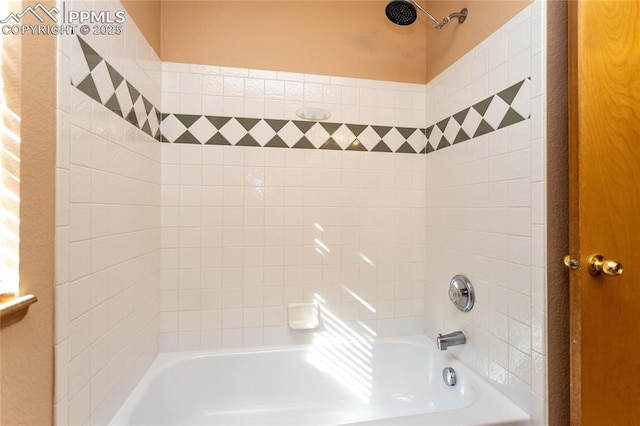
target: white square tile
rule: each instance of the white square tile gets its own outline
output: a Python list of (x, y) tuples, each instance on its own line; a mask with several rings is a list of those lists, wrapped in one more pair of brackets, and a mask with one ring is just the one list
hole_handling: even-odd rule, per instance
[(180, 73), (179, 77), (179, 81), (180, 93), (201, 94), (203, 89), (202, 81), (202, 77), (200, 74), (188, 73)]
[(379, 143), (381, 139), (379, 135), (368, 125), (365, 130), (358, 136), (358, 140), (364, 145), (367, 150), (371, 150)]
[(513, 58), (526, 49), (530, 48), (531, 44), (531, 19), (525, 19), (510, 30), (507, 36), (508, 40), (508, 52), (509, 58)]
[(206, 143), (217, 131), (211, 122), (206, 118), (202, 116), (193, 123), (189, 128), (189, 132), (202, 144)]
[(304, 89), (303, 98), (305, 102), (323, 102), (323, 88), (322, 84), (306, 82), (304, 84)]
[(161, 353), (170, 352), (178, 350), (177, 333), (174, 332), (170, 333), (161, 333), (159, 337), (159, 350)]
[(508, 200), (509, 206), (514, 207), (526, 207), (531, 205), (531, 187), (529, 179), (519, 179), (515, 180), (510, 180), (508, 183)]
[(180, 78), (181, 74), (176, 72), (166, 71), (162, 71), (162, 87), (163, 95), (168, 92), (171, 93), (180, 93)]
[(234, 119), (230, 119), (219, 131), (233, 146), (243, 137), (247, 134), (247, 130)]
[(341, 102), (342, 91), (340, 86), (334, 85), (323, 85), (323, 102), (330, 104), (340, 104)]
[(508, 154), (508, 159), (509, 163), (508, 170), (508, 179), (516, 179), (530, 177), (531, 173), (531, 152), (528, 148), (520, 151), (514, 152)]
[(539, 267), (544, 267), (546, 263), (545, 264), (546, 248), (546, 240), (543, 225), (532, 225), (531, 252), (531, 265)]
[(178, 350), (182, 351), (195, 350), (200, 349), (200, 331), (189, 331), (187, 332), (182, 332), (178, 333)]
[(510, 346), (509, 351), (509, 369), (510, 373), (514, 375), (527, 384), (531, 384), (532, 364), (530, 356)]
[(229, 67), (220, 67), (219, 69), (221, 74), (227, 76), (234, 76), (247, 77), (249, 74), (249, 70), (245, 68)]
[(488, 87), (489, 95), (495, 94), (509, 87), (508, 70), (508, 63), (506, 62), (499, 65), (495, 68), (491, 70), (488, 76)]
[(393, 152), (397, 151), (400, 147), (405, 141), (404, 137), (400, 133), (396, 128), (392, 128), (382, 139), (385, 143)]
[(538, 353), (534, 352), (532, 356), (532, 389), (537, 395), (542, 396), (546, 396), (546, 371), (547, 367), (546, 362), (546, 357)]
[(519, 321), (526, 325), (531, 325), (531, 298), (527, 295), (526, 295), (512, 291), (509, 294), (509, 315), (510, 317)]
[(410, 92), (404, 91), (397, 91), (394, 95), (394, 105), (396, 109), (412, 109), (412, 96)]
[(508, 343), (501, 339), (490, 335), (489, 340), (489, 358), (500, 365), (504, 368), (508, 368), (509, 364), (509, 347)]
[(179, 167), (179, 179), (180, 185), (201, 185), (202, 167), (198, 165), (194, 165), (184, 164)]
[(285, 96), (284, 82), (276, 80), (264, 80), (264, 94), (265, 98), (269, 99), (278, 100), (284, 100)]
[(208, 146), (202, 150), (202, 164), (207, 165), (221, 165), (224, 161), (223, 157), (224, 151), (224, 147), (220, 146)]
[(508, 57), (508, 38), (494, 38), (488, 46), (489, 58), (489, 69), (492, 70), (507, 61)]
[(484, 116), (485, 121), (486, 121), (495, 129), (497, 129), (504, 118), (509, 108), (508, 104), (502, 100), (499, 96), (494, 96)]
[(519, 321), (513, 319), (509, 319), (509, 344), (525, 354), (531, 354), (531, 327), (519, 322)]
[(542, 182), (545, 177), (545, 167), (546, 169), (545, 160), (545, 148), (544, 139), (538, 139), (531, 142), (531, 178), (532, 182)]
[(76, 89), (72, 89), (71, 94), (71, 107), (70, 120), (72, 124), (87, 130), (91, 130), (92, 122), (92, 111), (95, 106), (99, 106), (93, 100), (83, 93)]
[(284, 83), (285, 99), (289, 101), (304, 101), (304, 84), (301, 82), (297, 82), (287, 81)]
[(531, 205), (532, 205), (531, 209), (532, 223), (535, 224), (544, 224), (546, 219), (545, 216), (545, 211), (544, 186), (542, 182), (536, 182), (531, 185), (531, 199), (532, 197)]
[(174, 115), (170, 115), (161, 121), (161, 133), (165, 139), (169, 142), (173, 142), (187, 130), (186, 126), (184, 126)]
[(162, 62), (162, 71), (177, 72), (189, 72), (190, 70), (190, 65), (185, 63), (173, 62)]
[(222, 96), (224, 93), (224, 79), (222, 76), (214, 75), (202, 75), (202, 91), (203, 95), (216, 96)]
[(285, 104), (283, 100), (265, 99), (264, 106), (264, 112), (265, 110), (264, 118), (277, 119), (286, 119), (285, 108)]
[(87, 384), (74, 398), (70, 398), (69, 405), (69, 424), (84, 424), (88, 419), (90, 415), (90, 394), (89, 385)]
[(202, 94), (186, 93), (180, 93), (179, 98), (179, 103), (180, 113), (185, 114), (195, 114), (197, 115), (202, 114)]
[(545, 315), (544, 311), (536, 309), (532, 309), (532, 350), (542, 354), (546, 354), (546, 328)]
[(265, 118), (265, 100), (261, 98), (244, 98), (244, 110), (243, 115), (245, 116), (259, 118)]
[[(528, 47), (527, 49), (515, 56), (510, 58), (508, 62), (508, 83), (513, 84), (528, 78), (531, 77), (532, 72), (531, 61), (531, 57), (530, 50)], [(526, 119), (529, 116), (525, 116)]]
[(489, 331), (491, 335), (504, 341), (508, 341), (509, 337), (509, 322), (507, 316), (496, 311), (490, 311), (489, 316)]
[(316, 148), (320, 148), (330, 137), (329, 133), (318, 123), (317, 123), (312, 126), (310, 130), (305, 133), (305, 135), (309, 140)]
[(161, 109), (163, 113), (176, 113), (180, 112), (180, 97), (179, 93), (163, 93), (162, 96)]
[(202, 164), (202, 148), (200, 145), (192, 144), (180, 144), (178, 147), (180, 154), (180, 164)]
[(531, 236), (531, 210), (528, 208), (509, 208), (509, 233), (512, 235), (527, 236)]
[(509, 285), (509, 289), (516, 292), (526, 295), (531, 295), (531, 268), (528, 266), (514, 264), (510, 263), (509, 266), (508, 275)]
[(278, 131), (278, 135), (287, 145), (292, 146), (304, 135), (302, 131), (292, 122), (288, 122), (283, 128)]
[(510, 236), (508, 240), (509, 252), (509, 261), (523, 265), (531, 265), (531, 249), (532, 251), (531, 242), (531, 237)]

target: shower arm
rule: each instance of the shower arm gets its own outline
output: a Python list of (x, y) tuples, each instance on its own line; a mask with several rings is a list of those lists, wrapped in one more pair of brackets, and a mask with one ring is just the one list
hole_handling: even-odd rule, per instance
[(464, 22), (467, 16), (467, 10), (468, 9), (464, 8), (459, 12), (452, 13), (441, 21), (439, 21), (414, 0), (409, 0), (410, 2), (436, 25), (435, 29), (441, 29), (445, 25), (453, 18), (458, 18), (460, 23)]

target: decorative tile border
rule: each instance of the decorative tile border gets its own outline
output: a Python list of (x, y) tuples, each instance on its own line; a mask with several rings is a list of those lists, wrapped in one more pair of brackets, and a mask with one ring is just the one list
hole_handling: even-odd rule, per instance
[(158, 109), (80, 37), (77, 37), (78, 43), (74, 48), (80, 47), (84, 61), (74, 65), (72, 73), (71, 84), (85, 94), (90, 97), (150, 136), (160, 141), (160, 127), (161, 115)]
[(163, 114), (162, 127), (162, 141), (172, 143), (192, 143), (210, 145), (223, 145), (315, 149), (345, 150), (383, 152), (416, 153), (424, 151), (426, 144), (425, 129), (323, 122), (229, 117), (179, 114)]
[(73, 86), (155, 139), (162, 142), (214, 145), (317, 149), (405, 153), (428, 153), (490, 133), (530, 118), (531, 102), (530, 96), (531, 78), (526, 79), (426, 128), (416, 128), (308, 121), (212, 116), (161, 112), (81, 38), (77, 37), (79, 48), (85, 61), (73, 69), (71, 82)]
[(493, 132), (530, 118), (531, 114), (531, 78), (527, 78), (494, 95), (432, 125), (426, 128), (427, 143), (425, 151), (428, 153)]

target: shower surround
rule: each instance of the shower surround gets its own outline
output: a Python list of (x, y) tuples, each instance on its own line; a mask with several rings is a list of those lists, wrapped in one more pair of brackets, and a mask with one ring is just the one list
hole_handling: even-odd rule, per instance
[[(451, 350), (539, 421), (544, 424), (545, 351), (544, 346), (544, 182), (544, 53), (541, 35), (545, 30), (543, 2), (536, 2), (426, 86), (328, 76), (160, 62), (132, 22), (128, 22), (123, 39), (60, 37), (56, 249), (56, 418), (58, 424), (101, 424), (108, 420), (158, 352), (165, 351), (308, 342), (312, 333), (287, 328), (286, 304), (314, 300), (353, 330), (384, 336), (466, 330), (468, 344)], [(479, 292), (475, 309), (471, 314), (457, 313), (445, 298), (449, 279), (457, 273), (467, 273)], [(333, 115), (326, 123), (300, 121), (294, 111), (303, 106), (326, 107)]]
[[(382, 335), (422, 332), (424, 312), (424, 156), (416, 154), (426, 147), (423, 124), (425, 99), (422, 85), (198, 65), (163, 63), (163, 108), (162, 145), (162, 226), (161, 350), (192, 349), (304, 342), (313, 335), (287, 328), (286, 307), (289, 303), (317, 301), (362, 332), (365, 326)], [(294, 112), (305, 105), (323, 107), (332, 112), (331, 120), (321, 123), (300, 121)]]
[[(58, 36), (58, 84), (56, 185), (55, 320), (55, 424), (106, 424), (158, 353), (160, 265), (160, 143), (146, 132), (145, 123), (154, 117), (147, 112), (146, 104), (161, 105), (161, 63), (134, 23), (128, 19), (121, 36), (87, 36), (81, 44), (77, 36)], [(113, 13), (123, 8), (119, 2), (95, 2), (95, 8)], [(125, 118), (105, 107), (114, 96), (118, 99)], [(131, 112), (141, 120), (132, 124)]]
[[(533, 416), (533, 424), (545, 424), (546, 366), (545, 306), (546, 212), (545, 198), (546, 94), (546, 3), (537, 0), (426, 86), (427, 117), (439, 122), (505, 87), (524, 81), (515, 97), (503, 95), (482, 106), (486, 108), (485, 121), (496, 130), (466, 142), (426, 155), (426, 264), (425, 309), (428, 335), (462, 329), (467, 334), (468, 344), (449, 349)], [(456, 273), (465, 273), (471, 280), (477, 295), (476, 304), (470, 314), (462, 314), (446, 301), (446, 285)], [(500, 129), (501, 115), (515, 117), (514, 113), (527, 118)], [(441, 127), (444, 134), (453, 134), (457, 124), (449, 120)], [(466, 115), (473, 114), (474, 105)]]

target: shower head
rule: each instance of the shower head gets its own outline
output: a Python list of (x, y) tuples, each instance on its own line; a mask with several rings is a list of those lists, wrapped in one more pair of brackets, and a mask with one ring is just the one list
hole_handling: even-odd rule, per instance
[(388, 19), (395, 24), (400, 25), (411, 25), (417, 18), (417, 10), (418, 10), (434, 23), (436, 29), (440, 29), (453, 18), (458, 18), (458, 23), (463, 23), (466, 19), (468, 11), (465, 7), (459, 12), (452, 13), (441, 21), (439, 21), (430, 14), (414, 0), (391, 0), (386, 7), (385, 12)]
[(388, 19), (395, 24), (400, 25), (411, 25), (417, 18), (417, 14), (416, 9), (412, 2), (405, 0), (392, 0), (386, 7), (385, 12)]

